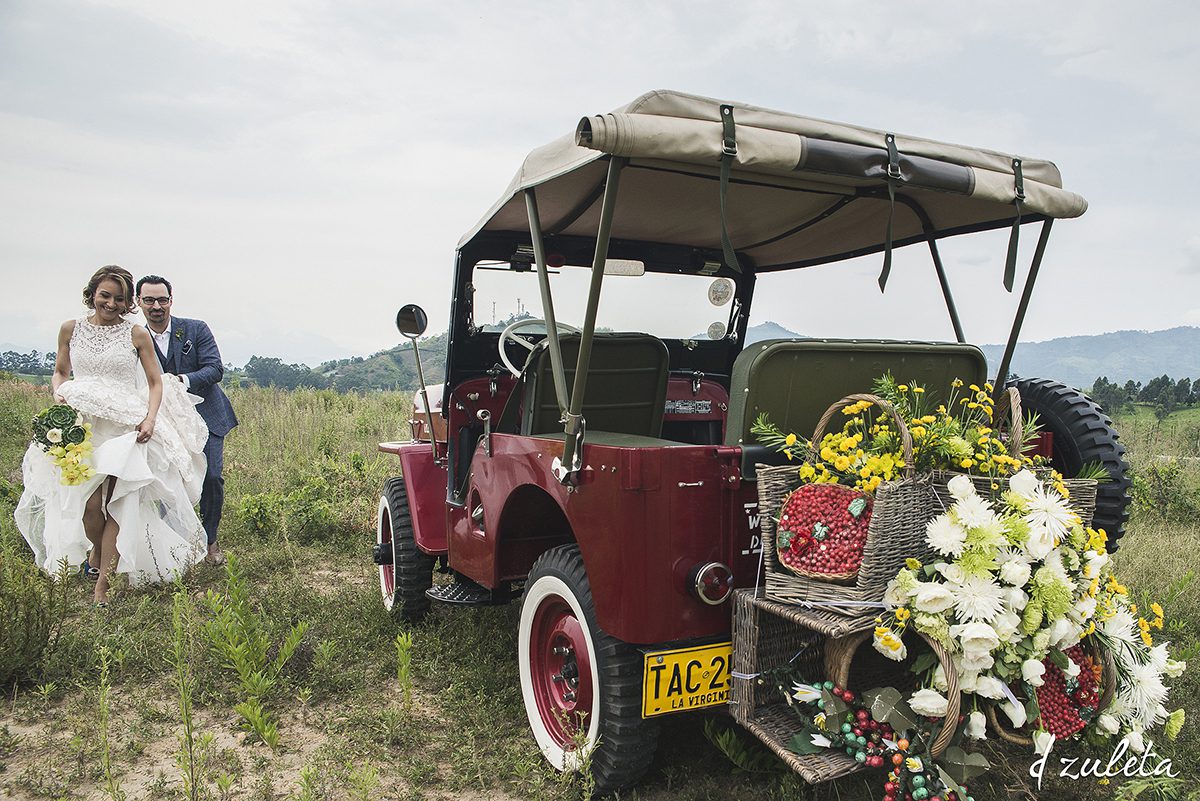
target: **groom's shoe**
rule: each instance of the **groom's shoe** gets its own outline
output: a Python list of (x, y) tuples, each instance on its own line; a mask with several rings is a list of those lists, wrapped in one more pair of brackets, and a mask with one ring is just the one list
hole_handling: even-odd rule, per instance
[(207, 564), (218, 567), (226, 564), (226, 558), (224, 554), (217, 545), (214, 543), (208, 547), (208, 552), (204, 559)]

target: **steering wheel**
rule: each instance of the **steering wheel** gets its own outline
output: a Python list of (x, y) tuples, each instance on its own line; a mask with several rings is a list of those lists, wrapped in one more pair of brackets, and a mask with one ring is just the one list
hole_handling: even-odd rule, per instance
[[(518, 331), (539, 326), (546, 327), (546, 321), (542, 319), (530, 318), (515, 322), (509, 325), (501, 332), (498, 342), (499, 359), (514, 377), (520, 378), (522, 370), (517, 368), (508, 357), (506, 350), (506, 344), (511, 341), (531, 352), (537, 347), (535, 343), (524, 337), (517, 334)], [(581, 330), (571, 325), (556, 321), (556, 328), (560, 331), (575, 334), (580, 334)]]

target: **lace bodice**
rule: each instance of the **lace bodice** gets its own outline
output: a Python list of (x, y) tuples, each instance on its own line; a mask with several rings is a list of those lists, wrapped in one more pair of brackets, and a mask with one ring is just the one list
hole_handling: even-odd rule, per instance
[(136, 386), (136, 372), (139, 368), (138, 358), (132, 339), (133, 324), (126, 320), (111, 326), (92, 325), (85, 317), (77, 320), (70, 342), (70, 355), (73, 375), (77, 379), (97, 379), (119, 383), (131, 390)]

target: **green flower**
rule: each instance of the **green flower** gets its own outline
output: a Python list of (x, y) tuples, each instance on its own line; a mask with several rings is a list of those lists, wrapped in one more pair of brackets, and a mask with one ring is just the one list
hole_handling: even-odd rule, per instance
[(1061, 580), (1057, 574), (1048, 567), (1043, 566), (1035, 572), (1031, 581), (1032, 595), (1032, 603), (1039, 603), (1049, 621), (1054, 621), (1066, 614), (1071, 608), (1073, 604), (1073, 597), (1072, 588)]
[(995, 548), (989, 549), (972, 549), (965, 551), (957, 561), (967, 575), (982, 576), (998, 568)]
[(937, 614), (917, 612), (912, 618), (912, 622), (916, 629), (942, 645), (949, 648), (952, 644), (949, 629), (949, 623), (943, 615)]
[(1003, 518), (1003, 535), (1010, 545), (1019, 548), (1023, 548), (1028, 539), (1029, 533), (1029, 526), (1022, 518), (1016, 515), (1008, 515)]
[(63, 404), (57, 404), (48, 408), (42, 415), (47, 425), (47, 428), (56, 428), (65, 429), (74, 425), (77, 414), (75, 410), (71, 406)]

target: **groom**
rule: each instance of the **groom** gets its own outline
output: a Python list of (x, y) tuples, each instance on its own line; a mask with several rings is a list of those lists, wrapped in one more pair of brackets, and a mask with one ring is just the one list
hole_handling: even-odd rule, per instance
[(217, 532), (224, 500), (223, 463), (223, 437), (238, 423), (233, 409), (220, 384), (224, 369), (216, 342), (207, 324), (201, 320), (171, 317), (172, 284), (161, 276), (149, 275), (138, 280), (136, 287), (139, 305), (146, 316), (147, 322), (165, 378), (175, 378), (181, 381), (189, 392), (204, 399), (196, 408), (210, 431), (204, 454), (208, 463), (200, 500), (200, 515), (208, 540), (208, 551), (205, 559), (209, 564), (222, 565), (226, 560), (217, 543)]

